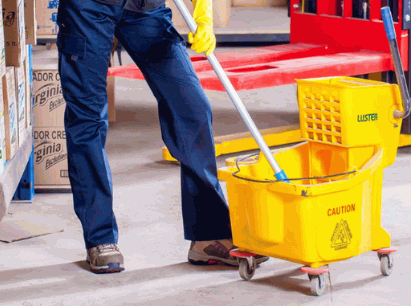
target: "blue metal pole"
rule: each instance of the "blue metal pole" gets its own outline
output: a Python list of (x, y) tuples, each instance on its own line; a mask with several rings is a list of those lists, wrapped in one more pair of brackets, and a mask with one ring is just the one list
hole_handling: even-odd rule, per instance
[(397, 81), (399, 85), (402, 99), (403, 107), (403, 111), (395, 111), (393, 116), (397, 119), (404, 118), (408, 116), (410, 112), (410, 94), (407, 87), (407, 84), (400, 55), (398, 46), (392, 17), (390, 9), (387, 5), (386, 7), (381, 8), (382, 18), (389, 43), (391, 53), (393, 60)]

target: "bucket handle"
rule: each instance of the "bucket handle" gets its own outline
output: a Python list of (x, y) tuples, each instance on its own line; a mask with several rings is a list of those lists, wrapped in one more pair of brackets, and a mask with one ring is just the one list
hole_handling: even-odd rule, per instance
[(258, 153), (256, 154), (248, 155), (244, 157), (238, 158), (236, 159), (236, 163), (237, 171), (233, 172), (232, 175), (234, 177), (242, 180), (259, 183), (268, 183), (287, 182), (295, 180), (293, 181), (305, 180), (324, 179), (341, 176), (346, 175), (355, 174), (358, 170), (354, 170), (342, 173), (318, 177), (298, 178), (291, 178), (272, 180), (259, 180), (251, 179), (239, 176), (240, 175), (236, 175), (241, 172), (241, 170), (239, 164), (240, 162), (252, 157), (259, 155)]

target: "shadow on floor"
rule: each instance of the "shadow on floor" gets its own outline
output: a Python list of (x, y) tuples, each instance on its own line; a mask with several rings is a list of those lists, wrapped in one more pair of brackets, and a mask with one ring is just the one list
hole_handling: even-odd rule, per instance
[[(96, 292), (103, 289), (116, 289), (120, 292), (131, 290), (136, 294), (145, 288), (150, 290), (158, 284), (158, 290), (168, 282), (174, 284), (200, 280), (204, 280), (200, 290), (189, 288), (178, 293), (179, 298), (188, 301), (193, 301), (201, 296), (201, 292), (208, 291), (216, 296), (243, 290), (252, 291), (255, 298), (268, 292), (275, 292), (280, 295), (284, 292), (294, 292), (293, 296), (298, 298), (299, 302), (307, 301), (308, 296), (312, 298), (310, 290), (310, 283), (307, 276), (288, 262), (279, 261), (263, 269), (264, 275), (270, 275), (258, 278), (259, 269), (257, 269), (255, 278), (247, 282), (242, 280), (237, 273), (238, 268), (223, 265), (203, 266), (195, 266), (186, 262), (160, 267), (150, 268), (111, 274), (96, 274), (89, 272), (88, 264), (84, 261), (79, 261), (71, 263), (49, 266), (11, 270), (0, 273), (0, 279), (6, 280), (0, 283), (0, 296), (2, 296), (2, 302), (11, 302), (22, 301), (28, 296), (31, 300), (59, 296)], [(385, 276), (377, 275), (363, 279), (336, 284), (331, 287), (333, 292), (362, 287), (384, 278)], [(328, 286), (326, 293), (331, 290)], [(235, 273), (225, 273), (230, 271)], [(171, 295), (169, 298), (174, 299)]]
[(222, 265), (204, 266), (195, 266), (187, 262), (161, 267), (152, 268), (109, 274), (95, 274), (90, 272), (88, 264), (84, 260), (71, 263), (31, 268), (18, 269), (6, 271), (0, 273), (0, 294), (2, 302), (22, 301), (27, 297), (35, 299), (59, 295), (78, 294), (83, 292), (134, 285), (138, 286), (147, 282), (164, 280), (170, 278), (183, 277), (192, 273), (204, 273), (224, 271), (235, 271), (239, 268)]

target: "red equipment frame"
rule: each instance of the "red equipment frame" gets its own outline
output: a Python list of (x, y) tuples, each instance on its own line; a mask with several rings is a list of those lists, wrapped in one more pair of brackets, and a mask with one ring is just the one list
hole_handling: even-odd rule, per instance
[[(314, 78), (336, 76), (352, 76), (394, 70), (389, 46), (381, 16), (381, 7), (386, 6), (387, 0), (365, 0), (369, 5), (369, 19), (353, 18), (353, 1), (359, 0), (317, 0), (317, 13), (302, 12), (301, 4), (310, 0), (290, 0), (290, 15), (291, 19), (290, 36), (290, 43), (286, 44), (254, 49), (246, 53), (233, 52), (217, 53), (216, 56), (234, 87), (237, 91), (270, 87), (295, 83), (295, 79)], [(403, 15), (406, 10), (411, 16), (411, 7), (403, 8), (404, 3), (410, 4), (410, 0), (398, 0), (398, 16), (393, 16), (396, 35), (404, 70), (408, 71), (409, 63), (409, 30), (404, 30), (402, 25), (409, 29), (411, 21), (403, 21)], [(204, 89), (226, 91), (205, 56), (192, 56), (191, 60), (198, 77)], [(295, 142), (299, 140), (300, 133), (297, 126), (287, 127), (287, 136), (278, 137), (278, 133), (270, 130), (261, 131), (271, 138), (265, 138), (269, 146)], [(109, 76), (116, 76), (135, 79), (145, 79), (135, 64), (126, 66), (115, 67), (109, 68)], [(223, 152), (232, 153), (256, 148), (245, 142)], [(401, 134), (399, 146), (411, 145), (411, 136)], [(229, 135), (225, 140), (220, 140), (225, 148), (232, 142), (233, 135)], [(163, 158), (169, 160), (173, 160), (167, 149), (163, 147)], [(244, 140), (251, 139), (251, 135), (242, 137), (237, 135), (235, 139)], [(338, 13), (337, 1), (343, 4), (343, 8)], [(408, 128), (403, 131), (411, 130), (407, 121), (402, 124)]]
[[(381, 16), (382, 0), (369, 0), (369, 19), (365, 19), (353, 18), (353, 0), (342, 0), (344, 5), (343, 16), (337, 16), (336, 0), (327, 1), (321, 0), (317, 1), (317, 14), (302, 13), (299, 8), (300, 4), (300, 0), (290, 0), (291, 5), (290, 12), (291, 17), (290, 38), (290, 43), (302, 43), (322, 45), (325, 44), (331, 49), (337, 52), (350, 52), (362, 50), (369, 50), (390, 53), (390, 51)], [(400, 13), (394, 25), (398, 44), (404, 67), (408, 67), (408, 30), (402, 30), (402, 14)], [(403, 0), (399, 1), (398, 11), (402, 12)]]
[[(290, 44), (256, 48), (247, 53), (217, 53), (216, 56), (236, 90), (246, 90), (276, 86), (295, 83), (295, 79), (336, 76), (349, 76), (394, 70), (391, 58), (389, 46), (381, 16), (381, 9), (383, 0), (368, 0), (370, 10), (368, 19), (353, 18), (352, 4), (354, 0), (340, 0), (343, 4), (342, 16), (337, 16), (337, 0), (317, 0), (317, 14), (302, 12), (300, 0), (290, 0), (290, 15), (291, 19), (290, 36)], [(191, 60), (203, 87), (210, 90), (225, 91), (222, 85), (205, 56), (192, 56)], [(402, 30), (402, 13), (394, 17), (394, 26), (397, 36), (398, 44), (405, 71), (408, 71), (408, 30)], [(136, 79), (145, 79), (135, 64), (110, 68), (109, 75)], [(403, 0), (399, 0), (398, 12), (402, 12)]]

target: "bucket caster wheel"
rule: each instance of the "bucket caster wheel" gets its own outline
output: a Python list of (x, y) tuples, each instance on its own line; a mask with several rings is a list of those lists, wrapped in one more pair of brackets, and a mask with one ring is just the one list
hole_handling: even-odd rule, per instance
[(380, 267), (381, 273), (385, 276), (390, 276), (393, 270), (394, 263), (393, 261), (393, 257), (392, 253), (388, 253), (390, 254), (385, 254), (379, 255), (380, 261)]
[(309, 276), (311, 284), (311, 291), (312, 295), (316, 296), (320, 296), (324, 293), (326, 286), (326, 274), (312, 275), (309, 274)]
[(234, 249), (230, 251), (230, 255), (237, 258), (237, 260), (239, 264), (239, 273), (241, 277), (245, 280), (249, 280), (254, 276), (257, 265), (255, 257), (254, 259), (255, 254), (247, 251), (243, 251), (239, 249)]
[(316, 268), (313, 268), (305, 266), (301, 268), (301, 272), (307, 273), (311, 283), (310, 286), (311, 291), (312, 295), (316, 296), (320, 296), (324, 293), (326, 286), (327, 280), (326, 275), (329, 271), (328, 266), (324, 266)]
[(242, 279), (249, 281), (254, 275), (256, 270), (257, 265), (256, 260), (254, 257), (247, 257), (245, 258), (238, 258), (239, 264), (239, 273)]
[(383, 249), (377, 250), (378, 257), (380, 261), (380, 267), (381, 273), (385, 276), (390, 276), (393, 270), (394, 265), (393, 254), (393, 253), (397, 251), (397, 249), (393, 248), (385, 248), (387, 249)]

